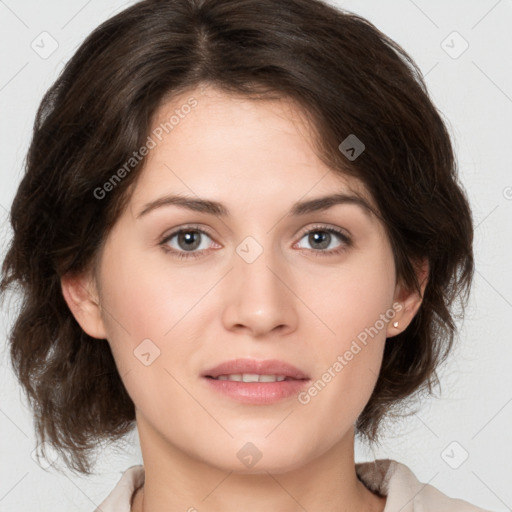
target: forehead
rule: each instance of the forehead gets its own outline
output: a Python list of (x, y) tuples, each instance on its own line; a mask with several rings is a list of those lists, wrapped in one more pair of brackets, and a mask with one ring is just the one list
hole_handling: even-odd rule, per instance
[(224, 203), (243, 197), (245, 204), (263, 199), (295, 202), (302, 197), (338, 192), (352, 192), (364, 198), (376, 211), (376, 207), (362, 182), (351, 176), (327, 167), (318, 156), (315, 147), (314, 131), (302, 109), (289, 98), (271, 99), (255, 99), (230, 95), (210, 87), (199, 87), (163, 102), (153, 117), (150, 134), (155, 146), (149, 152), (132, 197), (133, 202), (139, 205), (164, 192), (182, 193), (204, 197), (217, 197)]

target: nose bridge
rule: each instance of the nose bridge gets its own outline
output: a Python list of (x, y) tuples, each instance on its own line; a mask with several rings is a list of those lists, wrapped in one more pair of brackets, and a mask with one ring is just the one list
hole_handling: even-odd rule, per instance
[(271, 331), (277, 327), (281, 328), (294, 329), (297, 320), (293, 295), (285, 284), (287, 272), (285, 270), (283, 258), (271, 245), (271, 237), (267, 237), (264, 244), (260, 242), (253, 237), (248, 236), (237, 246), (233, 258), (233, 271), (229, 273), (228, 300), (225, 305), (224, 318), (225, 326), (229, 329), (245, 327), (255, 335), (261, 335)]
[(260, 249), (253, 244), (255, 242), (243, 241), (237, 249), (237, 258), (235, 258), (235, 270), (242, 286), (245, 283), (246, 290), (242, 290), (244, 293), (251, 292), (250, 296), (255, 298), (260, 294), (262, 294), (270, 299), (281, 292), (275, 288), (280, 288), (284, 285), (276, 278), (276, 269), (282, 267), (282, 262), (278, 262), (279, 256), (268, 246)]

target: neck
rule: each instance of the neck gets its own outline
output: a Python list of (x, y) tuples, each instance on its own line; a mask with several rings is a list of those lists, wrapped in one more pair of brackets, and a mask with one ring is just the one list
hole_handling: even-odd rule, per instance
[(386, 499), (370, 492), (357, 478), (354, 459), (354, 433), (353, 429), (336, 445), (322, 455), (296, 468), (281, 472), (263, 470), (259, 473), (243, 473), (217, 468), (182, 451), (161, 439), (142, 421), (138, 425), (145, 470), (145, 484), (134, 496), (131, 512), (184, 511), (195, 512), (207, 509), (212, 512), (237, 512), (241, 509), (247, 512), (259, 512), (262, 508), (278, 510), (285, 512), (298, 512), (320, 510), (324, 512), (346, 512), (356, 510), (368, 512), (383, 512)]

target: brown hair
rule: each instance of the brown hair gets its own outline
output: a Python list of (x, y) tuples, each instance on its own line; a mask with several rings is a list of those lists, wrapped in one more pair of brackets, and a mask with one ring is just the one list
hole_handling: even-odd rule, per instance
[[(436, 368), (447, 356), (454, 340), (454, 300), (459, 298), (463, 310), (474, 272), (472, 248), (472, 217), (466, 196), (458, 181), (451, 142), (443, 121), (430, 100), (420, 72), (405, 51), (364, 19), (315, 0), (145, 0), (129, 8), (103, 23), (86, 39), (44, 97), (38, 111), (24, 175), (11, 209), (13, 238), (2, 268), (1, 294), (16, 283), (21, 294), (21, 308), (9, 335), (13, 367), (33, 407), (38, 438), (49, 441), (60, 451), (71, 469), (89, 473), (91, 451), (98, 442), (119, 439), (134, 427), (134, 406), (119, 376), (108, 344), (91, 339), (75, 321), (62, 295), (60, 281), (63, 274), (83, 271), (90, 265), (128, 199), (130, 188), (143, 165), (143, 159), (101, 200), (95, 194), (147, 139), (151, 120), (162, 101), (203, 84), (211, 84), (226, 92), (252, 98), (285, 97), (295, 100), (314, 121), (319, 157), (336, 171), (361, 179), (378, 207), (392, 245), (398, 279), (410, 289), (420, 290), (413, 263), (427, 257), (430, 268), (422, 305), (407, 329), (386, 343), (383, 364), (373, 394), (357, 422), (357, 433), (370, 441), (376, 441), (381, 420), (406, 398), (437, 383)], [(352, 133), (365, 144), (365, 151), (352, 160), (337, 147)]]

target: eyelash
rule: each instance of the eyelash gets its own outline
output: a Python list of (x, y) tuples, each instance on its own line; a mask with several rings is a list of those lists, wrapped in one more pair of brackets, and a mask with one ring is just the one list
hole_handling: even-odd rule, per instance
[[(340, 238), (342, 245), (338, 248), (329, 250), (299, 249), (305, 251), (312, 252), (315, 257), (318, 256), (322, 257), (339, 255), (352, 245), (350, 237), (344, 232), (338, 229), (331, 227), (327, 227), (323, 225), (316, 225), (300, 234), (299, 240), (308, 234), (315, 232), (324, 232), (336, 235)], [(212, 239), (212, 235), (206, 230), (193, 225), (182, 227), (166, 236), (158, 243), (164, 251), (171, 254), (179, 259), (186, 259), (195, 258), (203, 256), (204, 250), (195, 252), (179, 251), (171, 249), (167, 246), (168, 242), (177, 235), (191, 231), (207, 235)]]

